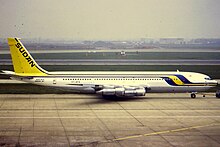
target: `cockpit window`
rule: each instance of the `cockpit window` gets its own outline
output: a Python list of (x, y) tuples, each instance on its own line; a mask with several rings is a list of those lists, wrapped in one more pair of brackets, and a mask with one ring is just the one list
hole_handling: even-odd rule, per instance
[(213, 80), (209, 77), (206, 77), (205, 80)]

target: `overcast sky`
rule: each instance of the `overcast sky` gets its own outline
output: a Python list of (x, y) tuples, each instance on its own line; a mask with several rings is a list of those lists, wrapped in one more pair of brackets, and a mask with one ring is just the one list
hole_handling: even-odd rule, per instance
[(14, 36), (21, 38), (52, 38), (82, 40), (123, 40), (128, 39), (151, 38), (176, 37), (191, 38), (220, 38), (220, 0), (0, 0), (0, 38), (4, 38)]

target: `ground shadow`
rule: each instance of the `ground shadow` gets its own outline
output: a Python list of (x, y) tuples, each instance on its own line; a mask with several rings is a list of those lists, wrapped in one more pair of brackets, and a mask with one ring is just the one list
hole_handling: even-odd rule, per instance
[(107, 96), (95, 95), (95, 97), (89, 101), (83, 102), (82, 105), (98, 104), (114, 103), (118, 102), (133, 101), (139, 101), (147, 98), (145, 97), (123, 97), (111, 96)]

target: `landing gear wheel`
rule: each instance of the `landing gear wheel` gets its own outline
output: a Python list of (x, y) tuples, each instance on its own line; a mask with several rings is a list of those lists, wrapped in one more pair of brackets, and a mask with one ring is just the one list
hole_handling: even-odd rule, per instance
[(191, 96), (191, 98), (194, 98), (192, 99), (196, 98), (196, 94), (194, 93), (192, 93)]
[(216, 98), (220, 98), (220, 90), (216, 92)]

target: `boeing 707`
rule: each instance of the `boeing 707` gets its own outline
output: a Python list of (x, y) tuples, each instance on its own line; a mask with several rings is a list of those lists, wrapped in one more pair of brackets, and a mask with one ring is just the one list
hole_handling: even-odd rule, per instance
[(131, 71), (119, 71), (121, 72), (110, 71), (106, 72), (102, 71), (85, 71), (63, 72), (50, 72), (40, 67), (31, 55), (18, 38), (8, 38), (8, 43), (10, 50), (14, 71), (3, 71), (5, 75), (9, 75), (13, 79), (18, 80), (37, 85), (53, 87), (71, 90), (71, 91), (75, 92), (86, 93), (95, 93), (100, 94), (103, 96), (116, 96), (120, 97), (127, 96), (145, 96), (146, 93), (191, 93), (191, 97), (194, 98), (196, 97), (196, 92), (204, 92), (217, 85), (217, 81), (213, 80), (208, 76), (204, 74), (192, 72), (182, 72), (178, 71), (174, 72), (155, 72), (143, 71), (139, 72)]

